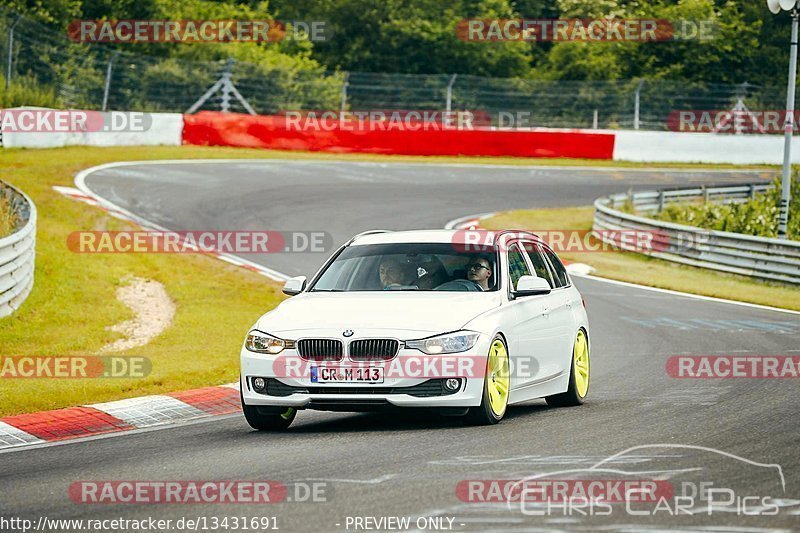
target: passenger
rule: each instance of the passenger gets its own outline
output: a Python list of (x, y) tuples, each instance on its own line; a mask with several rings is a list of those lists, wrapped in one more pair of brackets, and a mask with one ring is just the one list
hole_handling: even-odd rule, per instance
[(477, 256), (470, 258), (466, 266), (466, 277), (467, 279), (476, 283), (485, 291), (489, 291), (489, 279), (491, 278), (492, 274), (491, 264), (489, 260), (483, 257)]
[(405, 264), (398, 260), (394, 259), (385, 259), (380, 265), (379, 270), (379, 274), (383, 290), (390, 290), (409, 286), (413, 280), (413, 276), (414, 272), (411, 265)]

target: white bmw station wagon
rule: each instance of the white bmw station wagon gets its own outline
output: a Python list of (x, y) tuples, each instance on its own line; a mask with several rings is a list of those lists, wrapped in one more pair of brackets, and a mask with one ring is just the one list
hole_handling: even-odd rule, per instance
[(241, 396), (244, 415), (251, 427), (260, 430), (286, 429), (300, 410), (365, 411), (399, 408), (434, 408), (443, 414), (467, 416), (474, 424), (496, 424), (503, 418), (509, 405), (542, 397), (552, 406), (582, 405), (588, 393), (590, 369), (590, 334), (583, 300), (557, 255), (533, 233), (518, 231), (450, 230), (372, 231), (359, 234), (336, 251), (309, 282), (305, 276), (288, 279), (282, 292), (293, 296), (260, 318), (248, 333), (241, 351)]

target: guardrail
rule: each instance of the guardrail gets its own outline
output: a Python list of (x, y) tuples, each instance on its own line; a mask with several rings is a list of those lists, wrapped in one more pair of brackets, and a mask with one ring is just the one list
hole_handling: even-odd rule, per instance
[[(706, 229), (656, 220), (623, 212), (615, 209), (622, 206), (633, 207), (638, 213), (654, 213), (673, 203), (705, 200), (724, 203), (741, 203), (772, 186), (767, 184), (744, 185), (623, 193), (597, 199), (594, 204), (595, 210), (593, 228), (597, 237), (611, 244), (659, 258), (684, 264), (768, 280), (800, 284), (800, 242), (773, 238), (768, 238)], [(607, 232), (616, 230), (634, 230), (650, 232), (653, 237), (652, 245), (646, 250), (629, 248), (617, 241)]]
[(29, 197), (19, 190), (4, 183), (0, 182), (0, 194), (10, 201), (12, 210), (17, 213), (19, 220), (18, 226), (15, 232), (0, 239), (0, 317), (4, 317), (9, 315), (19, 308), (31, 291), (34, 283), (35, 243), (37, 214), (35, 205)]

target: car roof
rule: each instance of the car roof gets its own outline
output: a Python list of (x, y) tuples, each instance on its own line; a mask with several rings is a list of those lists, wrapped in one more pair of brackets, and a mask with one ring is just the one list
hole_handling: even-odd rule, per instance
[(474, 242), (476, 232), (480, 234), (479, 243), (483, 245), (493, 245), (503, 235), (507, 233), (513, 233), (532, 240), (540, 241), (539, 237), (529, 231), (521, 230), (501, 230), (497, 231), (483, 230), (447, 229), (438, 229), (436, 230), (423, 230), (389, 231), (375, 230), (358, 234), (351, 240), (350, 245), (392, 244), (405, 243), (452, 243), (463, 244)]

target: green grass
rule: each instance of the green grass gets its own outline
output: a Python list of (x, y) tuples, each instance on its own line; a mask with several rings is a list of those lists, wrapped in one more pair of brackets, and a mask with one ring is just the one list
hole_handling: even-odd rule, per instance
[[(722, 273), (674, 263), (635, 253), (614, 251), (601, 252), (563, 252), (558, 255), (568, 262), (578, 262), (588, 264), (597, 269), (594, 275), (611, 279), (696, 294), (795, 310), (800, 310), (800, 288), (774, 283), (757, 281), (747, 277)], [(489, 229), (513, 228), (544, 231), (549, 230), (591, 230), (594, 211), (592, 207), (573, 207), (567, 208), (523, 210), (503, 212), (482, 221), (481, 225)]]
[(0, 238), (4, 237), (12, 233), (17, 224), (17, 217), (15, 213), (11, 208), (10, 202), (8, 200), (4, 195), (0, 194)]
[[(160, 281), (178, 307), (172, 326), (146, 346), (130, 350), (124, 355), (139, 355), (151, 358), (153, 373), (143, 379), (97, 379), (75, 380), (41, 379), (4, 379), (0, 387), (0, 416), (186, 389), (235, 381), (238, 376), (238, 353), (246, 330), (264, 312), (272, 308), (283, 298), (277, 285), (263, 277), (209, 257), (196, 255), (78, 254), (67, 251), (66, 238), (72, 231), (101, 229), (118, 230), (132, 227), (95, 208), (67, 198), (52, 190), (53, 185), (72, 186), (74, 174), (92, 165), (125, 160), (259, 158), (399, 162), (626, 167), (645, 167), (649, 165), (586, 160), (506, 158), (387, 156), (377, 155), (308, 153), (213, 147), (72, 147), (43, 150), (7, 149), (0, 151), (0, 179), (20, 188), (34, 200), (39, 210), (35, 288), (19, 311), (0, 321), (0, 356), (63, 355), (90, 355), (120, 336), (105, 329), (109, 326), (131, 318), (131, 311), (115, 299), (116, 288), (130, 275)], [(660, 167), (722, 168), (716, 165), (660, 165)]]

